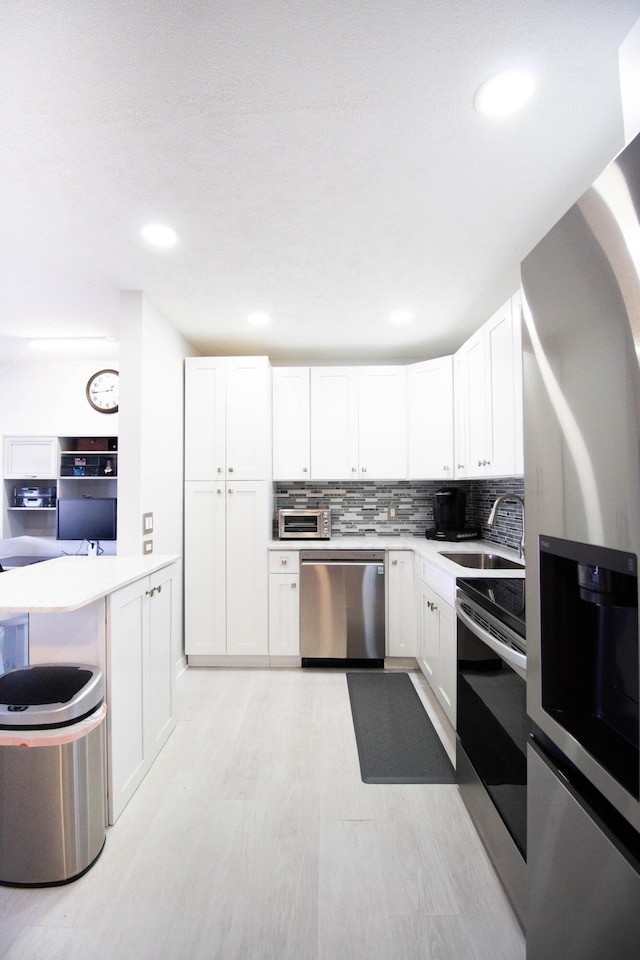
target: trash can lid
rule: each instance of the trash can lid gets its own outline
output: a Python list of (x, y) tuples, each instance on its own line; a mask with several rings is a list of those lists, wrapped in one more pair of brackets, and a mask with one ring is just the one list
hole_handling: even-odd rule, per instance
[(0, 729), (50, 729), (75, 722), (87, 716), (103, 702), (104, 696), (103, 674), (99, 667), (81, 664), (62, 663), (34, 665), (14, 669), (0, 676)]

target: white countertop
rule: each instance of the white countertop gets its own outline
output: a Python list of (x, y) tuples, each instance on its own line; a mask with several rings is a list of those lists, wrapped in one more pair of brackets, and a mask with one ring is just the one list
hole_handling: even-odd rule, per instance
[(520, 578), (525, 577), (525, 568), (490, 570), (464, 566), (442, 556), (443, 553), (480, 553), (497, 555), (521, 563), (517, 551), (489, 541), (481, 540), (453, 541), (437, 541), (419, 537), (367, 536), (365, 537), (334, 537), (329, 540), (275, 540), (270, 543), (270, 550), (337, 550), (341, 549), (397, 550), (410, 550), (436, 570), (453, 578), (463, 577)]
[(178, 560), (178, 556), (164, 555), (145, 556), (102, 556), (98, 557), (72, 556), (59, 557), (20, 568), (8, 570), (0, 575), (0, 613), (12, 613), (25, 612), (31, 613), (62, 612), (74, 610), (103, 597), (128, 584), (160, 569)]

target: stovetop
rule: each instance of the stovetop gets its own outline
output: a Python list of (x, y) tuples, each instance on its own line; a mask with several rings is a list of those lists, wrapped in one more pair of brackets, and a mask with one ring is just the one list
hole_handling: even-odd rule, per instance
[(519, 635), (525, 638), (526, 630), (525, 605), (525, 578), (490, 578), (478, 577), (480, 578), (458, 579), (456, 584), (460, 590), (495, 617), (503, 622)]

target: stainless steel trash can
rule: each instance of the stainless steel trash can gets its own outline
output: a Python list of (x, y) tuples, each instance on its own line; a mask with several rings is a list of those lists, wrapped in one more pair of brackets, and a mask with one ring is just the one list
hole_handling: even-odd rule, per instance
[(102, 851), (106, 836), (105, 748), (105, 723), (104, 684), (102, 671), (94, 666), (66, 663), (33, 665), (9, 671), (0, 677), (0, 884), (12, 886), (45, 886), (63, 884), (78, 878), (90, 868)]

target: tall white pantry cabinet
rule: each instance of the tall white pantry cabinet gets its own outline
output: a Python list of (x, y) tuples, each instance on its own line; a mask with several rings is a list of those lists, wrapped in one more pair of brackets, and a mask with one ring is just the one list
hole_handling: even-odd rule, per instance
[(271, 532), (271, 369), (268, 357), (187, 358), (185, 374), (185, 650), (190, 663), (217, 663), (219, 658), (268, 655), (268, 544)]

